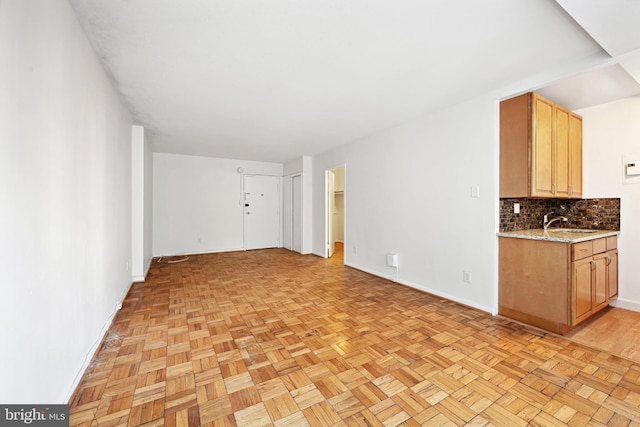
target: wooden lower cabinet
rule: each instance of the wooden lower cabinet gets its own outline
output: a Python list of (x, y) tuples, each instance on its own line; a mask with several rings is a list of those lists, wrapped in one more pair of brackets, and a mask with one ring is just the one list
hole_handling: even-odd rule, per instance
[(590, 258), (582, 260), (573, 263), (573, 274), (574, 300), (573, 304), (574, 308), (573, 315), (573, 324), (587, 317), (592, 311), (592, 286), (593, 262)]
[(609, 304), (610, 299), (607, 287), (609, 280), (609, 271), (608, 260), (610, 257), (608, 253), (603, 253), (595, 256), (577, 261), (573, 263), (573, 267), (574, 307), (572, 323), (576, 325)]
[(617, 298), (618, 294), (618, 250), (611, 250), (607, 252), (608, 257), (607, 264), (607, 281), (608, 279), (607, 297), (609, 300), (613, 300)]
[(560, 334), (565, 333), (606, 306), (617, 297), (617, 238), (613, 236), (579, 243), (570, 243), (540, 240), (499, 237), (499, 314)]

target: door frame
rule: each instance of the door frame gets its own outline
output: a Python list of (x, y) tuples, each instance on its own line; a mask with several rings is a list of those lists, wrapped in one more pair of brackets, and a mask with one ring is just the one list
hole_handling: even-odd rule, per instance
[(333, 212), (335, 204), (334, 197), (335, 199), (335, 174), (332, 169), (325, 171), (325, 252), (324, 254), (326, 259), (332, 257), (335, 251), (335, 242), (333, 238)]
[[(332, 172), (336, 169), (343, 168), (344, 189), (343, 193), (344, 201), (344, 207), (343, 228), (344, 232), (343, 247), (346, 248), (348, 236), (347, 229), (347, 221), (346, 223), (348, 202), (347, 199), (347, 164), (342, 164), (325, 170), (325, 225), (324, 248), (323, 255), (325, 258), (329, 258), (329, 246), (333, 237), (333, 230), (331, 226), (332, 221), (331, 220), (333, 213), (330, 208), (331, 208), (329, 201), (329, 172)], [(343, 257), (343, 264), (345, 261)]]

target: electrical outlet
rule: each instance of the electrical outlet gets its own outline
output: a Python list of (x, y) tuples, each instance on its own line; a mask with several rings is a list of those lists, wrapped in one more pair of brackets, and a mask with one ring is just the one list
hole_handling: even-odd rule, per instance
[(467, 283), (471, 283), (472, 281), (471, 276), (471, 272), (467, 271), (463, 271), (463, 282)]
[(513, 208), (514, 215), (515, 214), (519, 214), (520, 212), (520, 204), (518, 203), (514, 203)]

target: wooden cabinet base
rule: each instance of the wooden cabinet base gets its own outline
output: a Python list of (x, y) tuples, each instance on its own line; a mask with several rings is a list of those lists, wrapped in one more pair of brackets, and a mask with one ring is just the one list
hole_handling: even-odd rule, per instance
[(617, 295), (617, 238), (602, 238), (576, 243), (542, 240), (499, 237), (499, 314), (506, 317), (559, 334), (564, 334), (608, 305)]
[(499, 305), (499, 315), (548, 331), (558, 334), (563, 335), (569, 332), (574, 327), (563, 324), (522, 312), (505, 307)]

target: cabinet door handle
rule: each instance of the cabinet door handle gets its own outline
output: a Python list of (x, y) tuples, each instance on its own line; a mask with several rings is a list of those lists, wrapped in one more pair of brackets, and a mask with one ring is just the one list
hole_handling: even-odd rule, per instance
[(590, 261), (591, 269), (591, 270), (595, 270), (596, 269), (596, 265), (597, 265), (595, 261), (594, 260)]
[(606, 266), (607, 264), (607, 266), (611, 264), (612, 262), (612, 258), (611, 256), (607, 256), (606, 258), (607, 262)]

